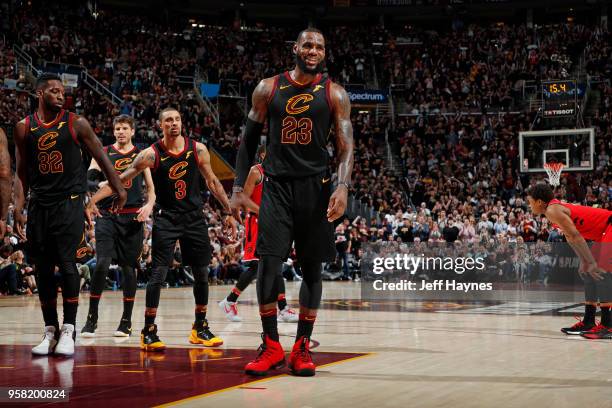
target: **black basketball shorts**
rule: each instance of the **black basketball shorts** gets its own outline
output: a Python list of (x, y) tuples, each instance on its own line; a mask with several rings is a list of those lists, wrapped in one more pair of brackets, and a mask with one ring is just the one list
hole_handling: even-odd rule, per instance
[(96, 220), (95, 230), (96, 242), (96, 250), (98, 258), (107, 257), (111, 258), (122, 265), (135, 266), (142, 251), (144, 234), (143, 223), (136, 220), (137, 214), (106, 214)]

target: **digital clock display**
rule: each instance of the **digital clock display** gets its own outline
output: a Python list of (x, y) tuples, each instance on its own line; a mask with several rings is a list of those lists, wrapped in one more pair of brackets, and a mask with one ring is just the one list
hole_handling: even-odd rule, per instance
[(565, 81), (556, 81), (546, 82), (542, 84), (544, 96), (548, 97), (567, 96), (574, 96), (576, 91), (576, 85), (575, 81), (567, 80)]
[(566, 117), (575, 116), (576, 112), (578, 91), (577, 85), (575, 80), (549, 80), (551, 81), (542, 82), (542, 93), (544, 113), (544, 117)]

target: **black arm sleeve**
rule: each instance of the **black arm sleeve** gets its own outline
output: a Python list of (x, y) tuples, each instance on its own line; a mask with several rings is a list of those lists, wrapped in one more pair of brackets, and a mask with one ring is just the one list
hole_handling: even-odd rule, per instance
[(264, 125), (263, 123), (259, 123), (248, 118), (247, 120), (245, 134), (240, 145), (236, 161), (236, 178), (234, 182), (234, 186), (243, 187), (255, 157)]
[(93, 192), (98, 190), (98, 186), (101, 181), (104, 181), (103, 173), (100, 170), (96, 169), (91, 169), (87, 171), (88, 186), (88, 190)]

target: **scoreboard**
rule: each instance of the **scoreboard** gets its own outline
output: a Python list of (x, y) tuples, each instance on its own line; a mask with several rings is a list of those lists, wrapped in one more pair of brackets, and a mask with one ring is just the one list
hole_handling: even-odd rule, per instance
[(574, 117), (577, 113), (577, 100), (578, 88), (575, 80), (559, 80), (557, 81), (550, 81), (542, 82), (543, 116), (548, 118), (559, 117)]

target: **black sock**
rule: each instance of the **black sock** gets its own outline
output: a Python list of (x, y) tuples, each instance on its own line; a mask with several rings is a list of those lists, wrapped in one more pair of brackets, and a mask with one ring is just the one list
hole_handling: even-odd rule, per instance
[(203, 311), (197, 307), (196, 306), (195, 317), (195, 321), (198, 322), (204, 322), (206, 319), (206, 309)]
[(316, 320), (316, 316), (310, 316), (299, 313), (299, 318), (296, 337), (296, 341), (300, 339), (300, 338), (304, 336), (310, 338), (312, 334), (315, 320)]
[(95, 324), (97, 322), (98, 316), (98, 309), (101, 296), (99, 295), (92, 295), (94, 294), (90, 295), (90, 299), (88, 315), (88, 320), (92, 320)]
[(76, 325), (76, 317), (78, 309), (78, 303), (79, 297), (72, 298), (63, 298), (63, 312), (64, 316), (63, 320), (63, 324), (67, 324)]
[(278, 342), (279, 340), (279, 336), (277, 326), (277, 315), (276, 310), (272, 310), (274, 311), (269, 311), (264, 313), (260, 312), (261, 319), (262, 323), (263, 332), (272, 340)]
[(124, 297), (123, 300), (123, 309), (122, 320), (126, 320), (131, 321), (131, 317), (133, 309), (134, 302), (134, 298), (128, 298)]
[(56, 326), (59, 330), (59, 325), (57, 309), (56, 298), (45, 302), (41, 301), (41, 308), (45, 325), (46, 326)]
[(285, 309), (287, 306), (286, 298), (284, 293), (280, 293), (282, 294), (279, 294), (277, 303), (278, 305), (278, 309), (281, 310)]
[(226, 298), (228, 302), (236, 302), (241, 292), (238, 288), (234, 287), (230, 293)]
[(156, 316), (156, 312), (149, 312), (145, 311), (145, 327), (148, 327), (154, 325), (155, 320)]
[(584, 316), (583, 321), (586, 324), (593, 324), (595, 323), (596, 305), (586, 304), (585, 307), (585, 312)]
[(601, 323), (602, 325), (607, 327), (611, 327), (612, 321), (611, 323), (610, 307), (601, 307)]

